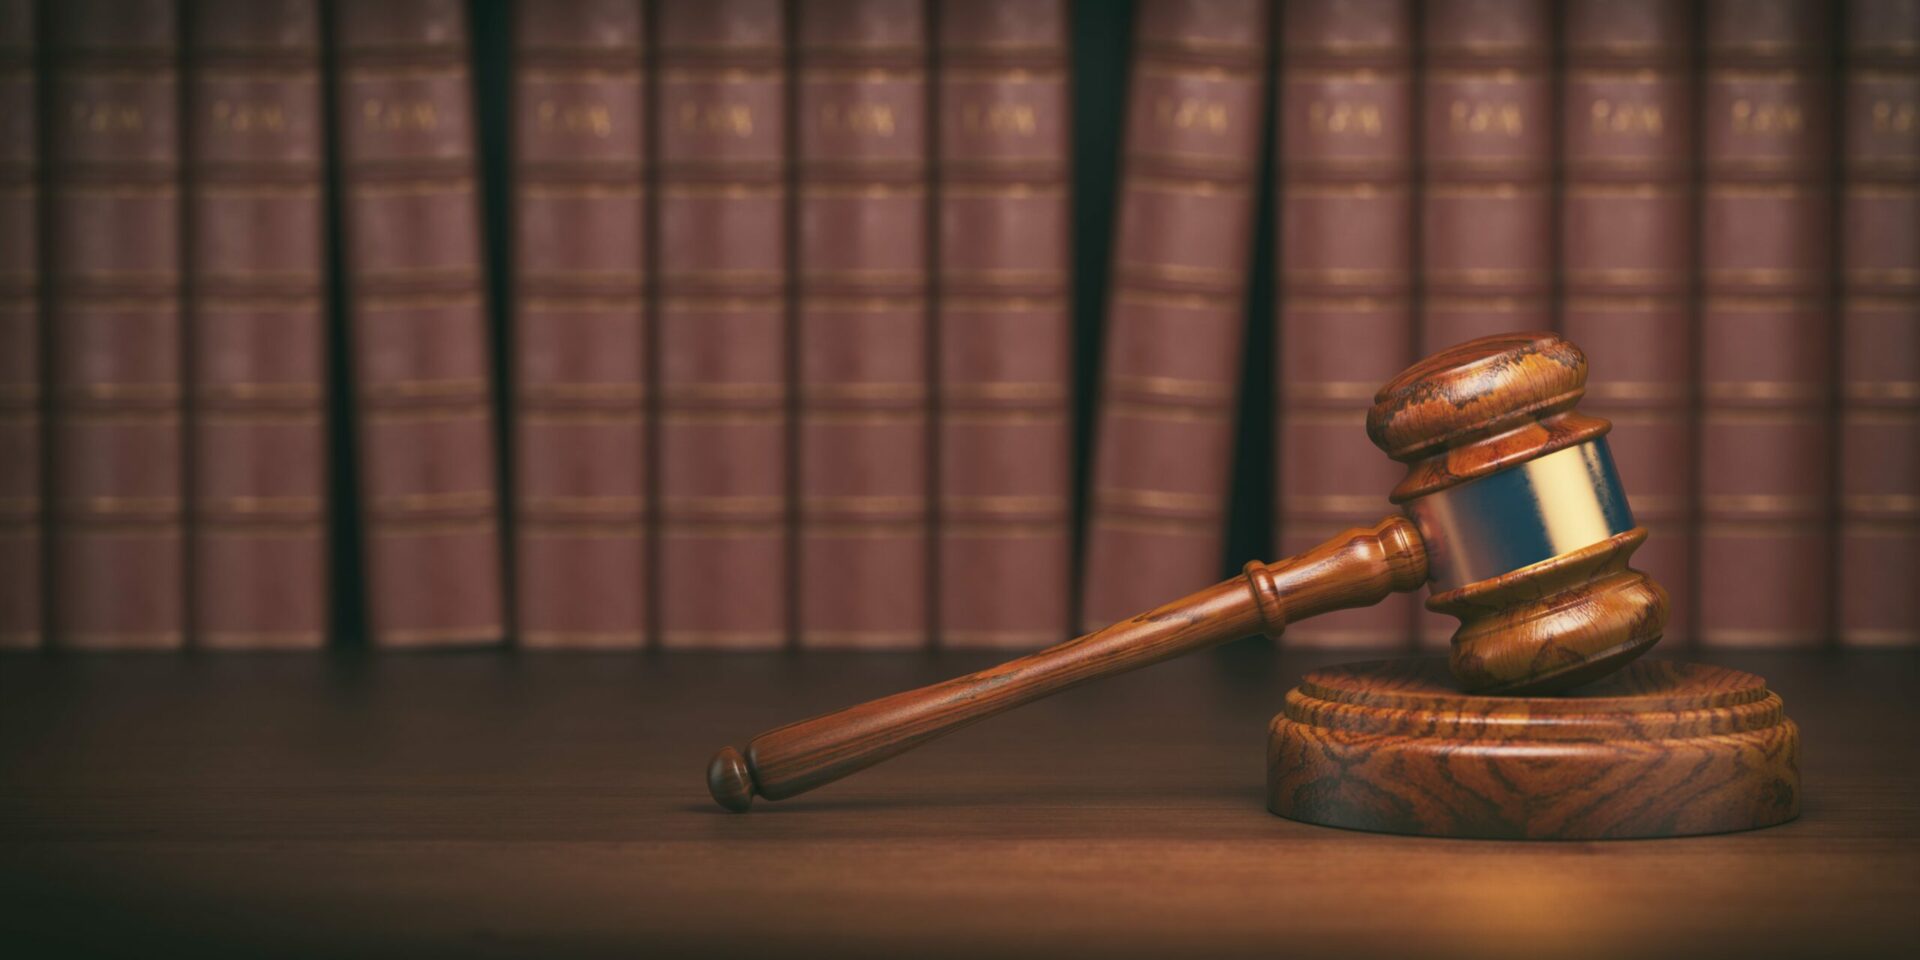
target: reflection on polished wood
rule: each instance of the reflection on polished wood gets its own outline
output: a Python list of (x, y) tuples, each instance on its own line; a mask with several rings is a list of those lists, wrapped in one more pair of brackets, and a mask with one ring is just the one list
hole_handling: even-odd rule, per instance
[(1798, 820), (1757, 832), (1657, 841), (1538, 843), (1404, 838), (1296, 824), (1264, 810), (1263, 735), (1289, 686), (1339, 655), (1272, 654), (1256, 641), (1066, 693), (968, 730), (798, 802), (735, 817), (714, 807), (694, 771), (728, 735), (991, 665), (991, 655), (442, 655), (343, 660), (307, 656), (0, 658), (0, 939), (34, 957), (86, 948), (153, 955), (186, 940), (248, 955), (559, 954), (571, 949), (630, 956), (1238, 955), (1685, 956), (1897, 955), (1920, 940), (1920, 654), (1706, 656), (1765, 677), (1805, 732), (1803, 810)]
[(1747, 830), (1786, 822), (1800, 811), (1799, 732), (1763, 679), (1751, 673), (1703, 664), (1646, 659), (1557, 697), (1479, 697), (1458, 692), (1441, 657), (1355, 662), (1312, 672), (1291, 692), (1269, 730), (1268, 806), (1277, 814), (1309, 823), (1424, 836), (1554, 840), (1668, 837)]

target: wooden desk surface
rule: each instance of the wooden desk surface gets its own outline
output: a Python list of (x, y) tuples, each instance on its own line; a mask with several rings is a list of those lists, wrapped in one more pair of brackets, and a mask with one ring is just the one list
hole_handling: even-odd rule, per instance
[(1710, 657), (1769, 676), (1804, 729), (1805, 812), (1798, 822), (1758, 833), (1677, 840), (1555, 844), (1411, 839), (1338, 831), (1279, 820), (1263, 810), (1263, 732), (1287, 685), (1322, 658), (1242, 646), (1081, 689), (1000, 718), (808, 796), (728, 816), (706, 799), (701, 773), (710, 751), (768, 726), (987, 664), (992, 658), (953, 655), (703, 656), (494, 655), (13, 658), (0, 660), (0, 942), (154, 955), (156, 945), (187, 939), (235, 953), (455, 952), (476, 956), (544, 953), (913, 956), (960, 954), (1619, 956), (1914, 954), (1920, 936), (1920, 654)]

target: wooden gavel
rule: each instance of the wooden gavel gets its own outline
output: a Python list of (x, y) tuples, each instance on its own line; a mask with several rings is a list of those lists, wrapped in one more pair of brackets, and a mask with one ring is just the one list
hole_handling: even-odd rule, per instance
[(1242, 575), (1079, 638), (976, 673), (781, 727), (752, 739), (744, 753), (728, 746), (708, 766), (708, 786), (715, 800), (730, 811), (746, 811), (756, 795), (778, 800), (821, 786), (986, 717), (1068, 688), (1256, 633), (1277, 637), (1288, 623), (1334, 610), (1368, 605), (1433, 580), (1428, 608), (1460, 618), (1449, 663), (1464, 691), (1492, 694), (1540, 694), (1564, 689), (1612, 672), (1659, 641), (1666, 620), (1666, 591), (1626, 562), (1647, 535), (1633, 520), (1604, 438), (1610, 423), (1572, 410), (1584, 392), (1587, 363), (1578, 347), (1550, 333), (1521, 333), (1483, 338), (1453, 347), (1406, 370), (1378, 392), (1367, 422), (1372, 442), (1410, 469), (1389, 498), (1405, 510), (1366, 529), (1349, 530), (1302, 554), (1273, 563), (1250, 562)]

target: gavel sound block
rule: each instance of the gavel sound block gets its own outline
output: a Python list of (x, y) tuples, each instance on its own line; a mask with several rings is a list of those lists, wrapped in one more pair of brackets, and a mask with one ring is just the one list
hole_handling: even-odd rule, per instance
[(988, 670), (782, 727), (755, 738), (744, 752), (724, 747), (708, 767), (708, 788), (722, 807), (744, 812), (755, 795), (777, 800), (820, 786), (978, 720), (1057, 691), (1258, 632), (1277, 637), (1288, 623), (1434, 583), (1428, 607), (1460, 618), (1445, 680), (1434, 663), (1398, 662), (1321, 673), (1293, 692), (1269, 739), (1269, 807), (1283, 816), (1332, 825), (1441, 835), (1538, 837), (1651, 836), (1738, 829), (1778, 822), (1797, 811), (1797, 730), (1773, 708), (1741, 708), (1762, 685), (1705, 669), (1634, 665), (1612, 697), (1544, 698), (1617, 672), (1659, 640), (1667, 616), (1665, 591), (1626, 563), (1647, 533), (1635, 525), (1603, 437), (1611, 425), (1572, 410), (1584, 391), (1587, 361), (1575, 346), (1551, 334), (1513, 334), (1464, 343), (1413, 366), (1380, 391), (1367, 421), (1372, 441), (1410, 469), (1390, 498), (1405, 512), (1273, 564), (1250, 562), (1243, 575), (1109, 627)]
[(1749, 829), (1787, 821), (1798, 813), (1798, 730), (1759, 676), (1715, 666), (1643, 660), (1560, 697), (1490, 697), (1461, 694), (1450, 682), (1440, 658), (1411, 658), (1340, 666), (1311, 673), (1290, 692), (1269, 730), (1268, 806), (1282, 817), (1326, 825), (1415, 835), (1523, 839), (1583, 839), (1673, 836)]

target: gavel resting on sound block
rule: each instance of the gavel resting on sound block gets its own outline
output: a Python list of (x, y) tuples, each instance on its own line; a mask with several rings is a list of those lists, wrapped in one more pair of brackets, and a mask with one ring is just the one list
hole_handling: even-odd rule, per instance
[(1660, 640), (1668, 611), (1666, 591), (1626, 563), (1648, 534), (1635, 524), (1604, 438), (1611, 424), (1577, 412), (1588, 368), (1580, 349), (1553, 334), (1517, 332), (1454, 346), (1409, 368), (1379, 391), (1366, 421), (1372, 442), (1409, 469), (1389, 498), (1405, 511), (1276, 563), (1249, 562), (1242, 575), (1111, 626), (983, 671), (778, 728), (712, 758), (707, 786), (723, 808), (745, 812), (755, 795), (778, 800), (821, 786), (981, 719), (1065, 689), (1256, 633), (1277, 637), (1292, 622), (1433, 584), (1427, 607), (1459, 618), (1446, 671), (1433, 659), (1411, 658), (1315, 671), (1289, 694), (1269, 736), (1269, 809), (1285, 817), (1336, 826), (1430, 835), (1554, 838), (1660, 836), (1744, 829), (1788, 820), (1798, 812), (1798, 731), (1759, 678), (1723, 668), (1634, 660)]

